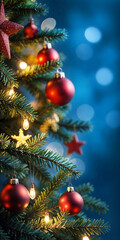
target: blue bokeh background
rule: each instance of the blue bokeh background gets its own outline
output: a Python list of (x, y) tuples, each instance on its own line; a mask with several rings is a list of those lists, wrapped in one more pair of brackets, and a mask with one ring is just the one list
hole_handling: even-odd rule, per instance
[[(79, 181), (79, 183), (90, 181), (95, 187), (95, 196), (103, 199), (110, 205), (110, 212), (105, 216), (105, 220), (110, 222), (111, 227), (111, 231), (99, 239), (110, 240), (119, 240), (119, 177), (120, 161), (119, 140), (120, 126), (119, 122), (120, 110), (119, 87), (119, 53), (120, 49), (119, 44), (119, 24), (120, 18), (119, 14), (120, 10), (120, 1), (114, 0), (105, 1), (101, 0), (51, 0), (42, 1), (37, 1), (39, 2), (46, 3), (49, 7), (49, 14), (45, 17), (40, 17), (39, 22), (41, 23), (47, 17), (55, 18), (57, 22), (56, 28), (66, 28), (69, 34), (68, 40), (54, 44), (54, 48), (59, 52), (63, 52), (65, 54), (66, 58), (63, 69), (69, 79), (71, 79), (75, 86), (76, 90), (75, 96), (71, 103), (71, 109), (68, 116), (78, 120), (77, 110), (80, 105), (85, 104), (89, 104), (94, 110), (94, 115), (91, 121), (93, 129), (90, 133), (79, 134), (79, 140), (84, 140), (88, 143), (83, 148), (84, 155), (80, 156), (75, 154), (71, 157), (76, 158), (80, 158), (85, 163), (85, 170)], [(96, 81), (96, 72), (102, 68), (107, 68), (110, 72), (111, 76), (111, 80), (110, 84), (102, 85)], [(100, 31), (102, 38), (97, 43), (92, 43), (85, 38), (85, 30), (92, 26)], [(78, 52), (78, 46), (85, 43), (84, 47), (86, 50)], [(103, 82), (107, 81), (107, 75), (103, 74)], [(74, 185), (78, 184), (77, 180)], [(92, 217), (96, 216), (94, 213)]]

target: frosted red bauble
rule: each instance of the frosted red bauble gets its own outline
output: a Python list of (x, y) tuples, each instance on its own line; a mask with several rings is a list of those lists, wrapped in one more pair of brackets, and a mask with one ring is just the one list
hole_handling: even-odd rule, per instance
[(29, 39), (34, 38), (36, 33), (38, 32), (38, 28), (37, 27), (34, 23), (34, 21), (30, 20), (32, 21), (27, 22), (29, 23), (24, 27), (24, 34), (27, 39)]
[(29, 204), (30, 199), (29, 194), (29, 193), (26, 187), (21, 184), (9, 184), (5, 186), (1, 192), (0, 197), (0, 201), (4, 208), (6, 208), (6, 209), (17, 213), (21, 212), (25, 209), (26, 209)]
[(47, 99), (49, 99), (47, 100), (53, 104), (60, 106), (64, 105), (70, 102), (72, 99), (74, 95), (75, 91), (74, 85), (73, 84), (69, 79), (65, 78), (54, 78), (47, 83), (45, 91)]
[(60, 58), (58, 53), (55, 49), (51, 48), (44, 48), (40, 51), (39, 52), (37, 56), (37, 64), (42, 65), (43, 65), (49, 61), (49, 62), (54, 61), (52, 62), (59, 60), (59, 58)]
[(74, 191), (69, 191), (71, 192), (66, 191), (68, 192), (63, 193), (59, 200), (59, 203), (58, 203), (60, 211), (64, 212), (68, 212), (69, 216), (73, 216), (78, 214), (79, 213), (80, 213), (83, 208), (84, 203), (83, 200), (83, 199), (80, 194)]

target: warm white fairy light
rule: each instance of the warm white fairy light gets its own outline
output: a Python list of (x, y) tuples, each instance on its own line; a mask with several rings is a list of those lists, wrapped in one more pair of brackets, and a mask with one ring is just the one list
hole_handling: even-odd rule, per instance
[(48, 223), (50, 219), (49, 218), (49, 213), (47, 211), (45, 214), (45, 219), (44, 219), (46, 223)]
[(35, 200), (36, 194), (35, 188), (33, 183), (30, 188), (29, 194), (31, 199), (33, 200), (34, 198)]
[(11, 98), (14, 94), (15, 93), (13, 88), (11, 88), (8, 93)]
[(23, 122), (23, 128), (24, 130), (28, 130), (29, 128), (29, 123), (28, 119), (25, 118)]
[(89, 240), (89, 239), (86, 235), (85, 237), (84, 235), (83, 240)]
[(20, 69), (24, 70), (25, 69), (27, 68), (27, 63), (23, 61), (20, 61), (19, 65)]

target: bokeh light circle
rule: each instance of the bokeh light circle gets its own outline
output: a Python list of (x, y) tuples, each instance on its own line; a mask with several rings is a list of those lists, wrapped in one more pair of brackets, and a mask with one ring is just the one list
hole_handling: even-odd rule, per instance
[(112, 82), (113, 78), (113, 74), (111, 70), (107, 68), (100, 68), (96, 73), (96, 79), (99, 84), (104, 86), (108, 85)]
[(85, 31), (84, 35), (85, 33), (85, 37), (89, 42), (94, 43), (99, 42), (100, 41), (102, 37), (102, 33), (101, 32), (98, 28), (94, 27), (88, 27)]
[(46, 149), (50, 151), (53, 151), (55, 153), (59, 153), (57, 154), (63, 155), (64, 153), (64, 149), (62, 145), (63, 144), (61, 144), (57, 142), (51, 142), (51, 143), (47, 145)]
[(89, 60), (93, 55), (93, 51), (92, 47), (87, 44), (82, 44), (78, 45), (78, 47), (76, 49), (76, 54), (78, 57), (80, 59), (84, 61)]
[(106, 123), (107, 123), (109, 127), (113, 128), (117, 128), (120, 127), (120, 111), (116, 110), (113, 110), (109, 112), (106, 116)]
[(85, 163), (83, 162), (84, 161), (79, 158), (72, 158), (74, 159), (70, 159), (70, 161), (72, 164), (77, 166), (76, 170), (80, 172), (82, 174), (85, 172), (86, 168)]
[(47, 29), (47, 30), (51, 30), (55, 28), (56, 24), (56, 20), (53, 18), (48, 18), (44, 20), (41, 25), (41, 30), (43, 31)]
[(80, 120), (84, 120), (87, 121), (91, 120), (94, 116), (95, 113), (93, 107), (88, 104), (82, 104), (84, 105), (80, 105), (77, 110), (77, 115)]

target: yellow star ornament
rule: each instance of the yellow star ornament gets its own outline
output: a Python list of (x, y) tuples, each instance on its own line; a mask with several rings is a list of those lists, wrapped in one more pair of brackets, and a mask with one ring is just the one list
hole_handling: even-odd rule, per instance
[(17, 141), (16, 147), (20, 147), (18, 146), (25, 144), (27, 147), (27, 145), (26, 141), (33, 135), (28, 135), (24, 136), (23, 131), (22, 129), (19, 129), (19, 136), (13, 135), (10, 136)]

